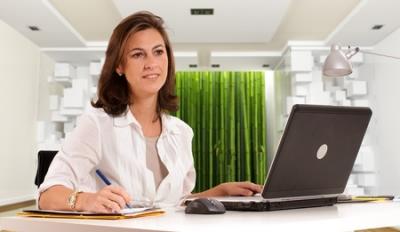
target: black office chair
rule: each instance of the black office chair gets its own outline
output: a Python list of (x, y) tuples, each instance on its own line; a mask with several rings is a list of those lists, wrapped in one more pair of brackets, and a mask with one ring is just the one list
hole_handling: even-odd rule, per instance
[(43, 182), (48, 171), (49, 167), (51, 163), (58, 151), (52, 151), (48, 150), (48, 151), (43, 150), (38, 152), (38, 163), (36, 175), (35, 180), (35, 184), (38, 188), (42, 182)]

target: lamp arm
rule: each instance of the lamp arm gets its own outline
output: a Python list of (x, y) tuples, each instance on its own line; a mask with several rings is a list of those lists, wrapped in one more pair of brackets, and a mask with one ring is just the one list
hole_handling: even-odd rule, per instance
[(400, 57), (398, 57), (382, 54), (373, 52), (361, 50), (357, 47), (356, 49), (357, 49), (362, 53), (374, 55), (385, 57), (389, 58), (398, 59), (400, 60)]
[(352, 49), (349, 45), (348, 47), (348, 50), (346, 54), (345, 52), (345, 55), (347, 58), (349, 60), (360, 51), (359, 47), (356, 47)]

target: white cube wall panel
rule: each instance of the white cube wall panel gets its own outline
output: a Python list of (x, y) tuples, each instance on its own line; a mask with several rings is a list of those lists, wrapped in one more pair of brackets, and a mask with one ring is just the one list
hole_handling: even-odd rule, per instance
[(292, 97), (287, 97), (286, 100), (286, 115), (289, 115), (293, 106), (293, 105), (298, 104), (305, 104), (305, 98), (303, 97), (298, 97), (290, 96)]
[(318, 59), (320, 64), (322, 65), (322, 63), (323, 65), (327, 57), (327, 55), (322, 55), (318, 57), (320, 58)]
[(67, 63), (56, 63), (55, 65), (54, 74), (55, 78), (60, 77), (69, 77), (74, 78), (76, 74), (76, 70), (75, 69), (71, 64)]
[(73, 121), (69, 122), (64, 123), (64, 133), (66, 134), (72, 132), (75, 127), (75, 122)]
[(306, 96), (306, 103), (309, 104), (316, 104), (327, 105), (332, 103), (330, 95), (330, 92), (328, 92), (324, 91), (323, 82), (316, 82), (314, 81), (310, 84), (309, 95)]
[(346, 87), (347, 89), (347, 93), (349, 97), (354, 96), (362, 96), (367, 94), (367, 85), (366, 81), (350, 81)]
[(365, 173), (361, 174), (358, 174), (357, 177), (358, 181), (357, 181), (359, 185), (364, 186), (376, 186), (376, 175), (373, 173)]
[(339, 106), (352, 106), (352, 105), (351, 101), (346, 99), (346, 100), (339, 101), (337, 102)]
[(350, 174), (349, 179), (348, 177), (347, 185), (352, 185), (356, 184), (356, 176), (354, 174)]
[(297, 96), (307, 96), (309, 93), (308, 85), (295, 85), (294, 88), (294, 94)]
[(363, 163), (362, 153), (360, 151), (357, 155), (356, 159), (354, 163), (354, 169), (358, 170), (357, 171), (361, 170), (361, 167)]
[(99, 76), (101, 71), (102, 66), (101, 62), (91, 62), (89, 66), (89, 74), (93, 76)]
[(347, 185), (344, 191), (344, 194), (353, 195), (365, 195), (365, 193), (364, 188), (362, 188), (356, 185)]
[(324, 79), (320, 81), (323, 83), (323, 90), (325, 91), (329, 91), (333, 92), (336, 91), (337, 87), (338, 88), (340, 87), (336, 86), (334, 80), (333, 80), (330, 78), (324, 78)]
[(94, 96), (97, 92), (97, 87), (91, 87), (90, 89), (90, 93), (93, 95), (94, 93)]
[(51, 83), (55, 83), (59, 84), (64, 87), (71, 87), (71, 85), (72, 79), (69, 77), (58, 77), (56, 78), (52, 76), (50, 76), (48, 77), (52, 79), (49, 79), (50, 84)]
[(351, 79), (355, 80), (358, 79), (359, 75), (359, 72), (357, 67), (353, 67), (352, 72), (352, 73), (348, 75), (348, 78)]
[(314, 81), (309, 85), (310, 87), (310, 93), (311, 95), (315, 94), (319, 94), (324, 92), (323, 82), (318, 82)]
[(49, 110), (58, 110), (60, 107), (60, 96), (56, 95), (50, 95), (49, 98)]
[(290, 62), (291, 66), (290, 67), (291, 71), (296, 72), (312, 71), (313, 65), (313, 57), (311, 51), (291, 51), (291, 57)]
[(53, 111), (51, 114), (51, 121), (54, 122), (65, 122), (69, 121), (68, 117), (61, 115), (60, 115), (58, 111)]
[(355, 99), (351, 100), (352, 104), (350, 105), (354, 106), (365, 107), (369, 107), (369, 105), (370, 105), (368, 100), (364, 99)]
[(340, 90), (336, 90), (334, 94), (335, 101), (339, 101), (338, 102), (346, 100), (346, 91)]
[(307, 83), (312, 82), (312, 74), (311, 72), (307, 72), (305, 73), (296, 73), (294, 77), (295, 82), (298, 82), (303, 83), (303, 82)]
[(75, 67), (69, 63), (63, 62), (59, 62), (54, 65), (54, 74), (48, 76), (49, 85), (58, 89), (63, 87), (63, 94), (57, 95), (49, 96), (49, 110), (51, 111), (50, 122), (45, 122), (41, 124), (49, 125), (55, 130), (49, 131), (46, 128), (46, 134), (44, 134), (43, 129), (38, 128), (39, 136), (37, 137), (45, 141), (39, 141), (38, 147), (49, 148), (60, 146), (65, 136), (70, 133), (72, 129), (77, 116), (81, 115), (90, 104), (90, 100), (95, 97), (98, 75), (97, 77), (90, 74), (91, 71), (93, 75), (99, 72), (105, 61), (104, 57), (100, 62), (94, 62), (91, 64)]
[(371, 147), (369, 146), (362, 146), (360, 149), (359, 154), (361, 161), (361, 170), (364, 171), (368, 171), (370, 172), (375, 171), (374, 153), (373, 152)]
[(331, 105), (332, 103), (331, 96), (330, 98), (330, 93), (326, 92), (320, 92), (320, 93), (312, 95), (307, 96), (306, 99), (306, 104), (310, 104), (325, 105)]
[(83, 110), (81, 109), (77, 109), (71, 108), (73, 109), (65, 108), (61, 108), (63, 109), (59, 110), (59, 114), (61, 115), (68, 116), (78, 116), (82, 114), (83, 112)]
[(76, 78), (74, 79), (88, 79), (88, 78), (90, 75), (89, 67), (82, 66), (78, 66), (76, 69)]
[(87, 92), (89, 87), (88, 84), (89, 80), (87, 79), (76, 79), (72, 80), (72, 88), (79, 89), (80, 89)]
[(83, 90), (78, 88), (67, 88), (65, 89), (64, 90), (64, 95), (62, 103), (62, 107), (67, 108), (83, 108), (84, 106), (84, 97)]

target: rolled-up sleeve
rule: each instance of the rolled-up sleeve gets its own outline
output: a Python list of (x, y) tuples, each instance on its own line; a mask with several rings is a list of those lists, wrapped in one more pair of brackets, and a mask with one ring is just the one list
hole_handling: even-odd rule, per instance
[(84, 114), (78, 119), (77, 126), (66, 138), (61, 149), (55, 157), (50, 166), (44, 181), (40, 186), (38, 190), (38, 195), (50, 187), (56, 185), (62, 185), (69, 188), (77, 190), (82, 190), (80, 184), (81, 180), (88, 177), (89, 174), (99, 162), (101, 158), (101, 144), (100, 140), (99, 127), (98, 123), (94, 117), (88, 114)]

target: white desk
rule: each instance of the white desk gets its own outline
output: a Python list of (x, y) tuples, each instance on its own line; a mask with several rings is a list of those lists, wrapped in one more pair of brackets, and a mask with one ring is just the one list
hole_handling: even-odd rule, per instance
[(238, 212), (230, 211), (221, 215), (188, 215), (184, 213), (183, 209), (167, 209), (166, 215), (131, 219), (119, 220), (115, 221), (97, 220), (55, 219), (44, 219), (17, 217), (8, 217), (0, 218), (0, 228), (13, 231), (69, 232), (108, 231), (118, 232), (137, 231), (240, 231), (285, 231), (289, 230), (296, 231), (349, 231), (360, 229), (374, 228), (400, 225), (400, 203), (396, 202), (389, 202), (385, 203), (374, 203), (340, 204), (334, 206), (303, 209), (289, 210), (266, 212)]

